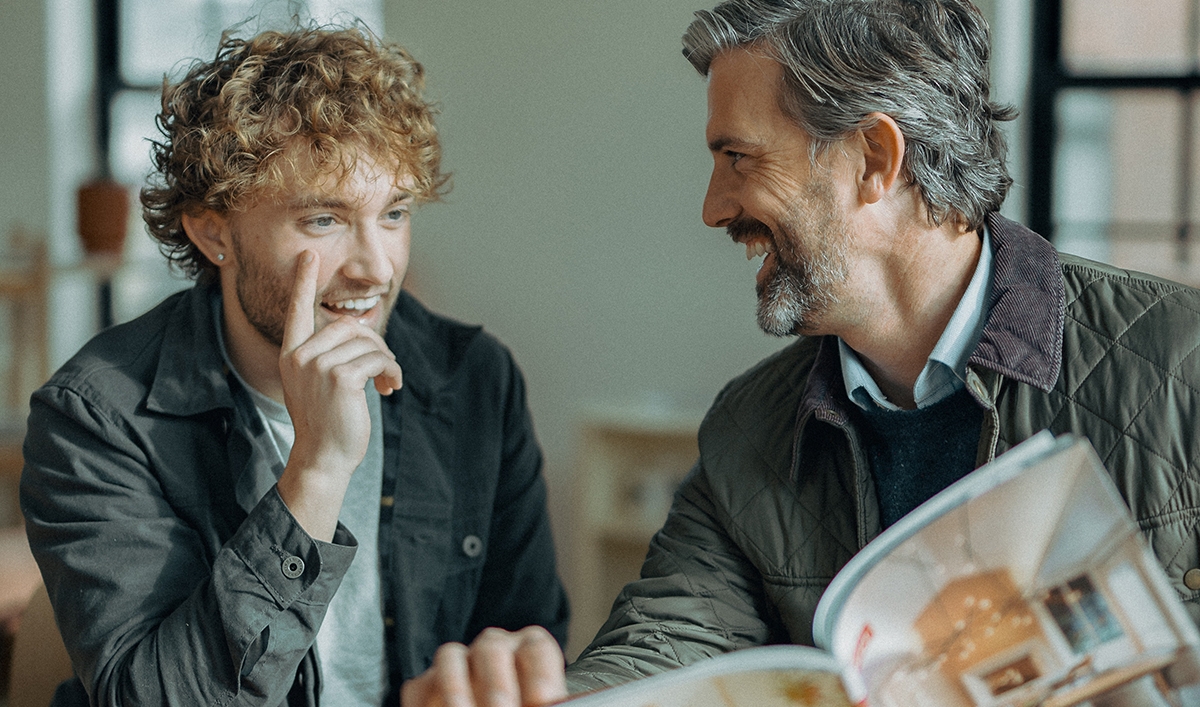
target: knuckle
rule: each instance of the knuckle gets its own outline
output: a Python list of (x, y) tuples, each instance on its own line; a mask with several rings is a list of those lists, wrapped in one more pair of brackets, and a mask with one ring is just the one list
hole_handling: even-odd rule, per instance
[(425, 687), (428, 680), (427, 673), (423, 675), (413, 678), (403, 683), (401, 687), (401, 705), (405, 707), (416, 704), (425, 693)]
[(348, 386), (352, 384), (354, 380), (353, 370), (344, 365), (338, 365), (331, 369), (330, 376), (337, 385), (342, 386)]
[(557, 645), (557, 641), (549, 631), (540, 625), (531, 625), (521, 629), (518, 633), (522, 643), (526, 643), (538, 645), (551, 644)]
[(482, 646), (492, 646), (510, 643), (513, 634), (503, 629), (495, 627), (487, 627), (480, 633), (475, 642)]
[(443, 644), (436, 649), (434, 656), (433, 665), (431, 670), (435, 670), (443, 666), (448, 662), (461, 660), (467, 652), (467, 647), (460, 643), (453, 642)]

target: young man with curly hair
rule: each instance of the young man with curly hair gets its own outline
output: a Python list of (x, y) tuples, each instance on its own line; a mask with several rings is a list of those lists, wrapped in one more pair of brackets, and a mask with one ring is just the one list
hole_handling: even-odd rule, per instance
[(157, 183), (142, 192), (145, 220), (167, 256), (198, 282), (143, 316), (96, 336), (33, 396), (21, 492), (30, 543), (41, 568), (77, 678), (60, 687), (54, 704), (396, 705), (400, 683), (428, 667), (438, 644), (471, 640), (487, 627), (539, 626), (531, 640), (562, 644), (568, 615), (549, 533), (540, 453), (528, 414), (521, 375), (507, 350), (483, 331), (431, 314), (403, 289), (414, 205), (436, 200), (445, 183), (432, 111), (422, 95), (423, 69), (406, 51), (357, 29), (305, 29), (223, 41), (214, 60), (195, 64), (180, 82), (165, 86), (154, 153)]

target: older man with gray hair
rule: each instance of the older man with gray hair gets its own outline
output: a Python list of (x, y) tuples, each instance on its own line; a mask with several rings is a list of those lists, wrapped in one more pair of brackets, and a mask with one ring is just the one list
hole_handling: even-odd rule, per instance
[(1194, 413), (1200, 409), (1200, 292), (1180, 285), (1058, 253), (1045, 239), (997, 214), (1010, 185), (1000, 124), (1014, 114), (989, 98), (989, 34), (983, 17), (967, 0), (731, 0), (698, 15), (684, 36), (684, 55), (708, 81), (707, 143), (715, 161), (702, 216), (763, 262), (757, 275), (758, 319), (764, 331), (799, 339), (729, 383), (716, 399), (699, 432), (700, 459), (678, 491), (667, 523), (653, 539), (639, 579), (623, 589), (606, 624), (563, 679), (549, 641), (495, 631), (470, 646), (443, 646), (431, 670), (405, 687), (414, 704), (533, 704), (565, 694), (624, 682), (741, 648), (770, 643), (811, 644), (813, 615), (819, 598), (839, 568), (882, 530), (973, 469), (1043, 429), (1086, 436), (1095, 445), (1194, 621), (1200, 618), (1195, 567), (1200, 566), (1195, 517), (1200, 516), (1200, 435)]

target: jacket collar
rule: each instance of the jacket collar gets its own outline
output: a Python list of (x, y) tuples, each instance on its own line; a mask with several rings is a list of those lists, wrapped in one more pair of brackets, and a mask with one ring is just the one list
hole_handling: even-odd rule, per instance
[(221, 408), (234, 408), (234, 402), (227, 379), (229, 374), (217, 345), (216, 325), (213, 314), (212, 298), (220, 295), (215, 283), (198, 284), (181, 294), (167, 321), (155, 376), (146, 404), (151, 411), (180, 416), (189, 416)]
[(478, 326), (468, 326), (432, 315), (408, 291), (402, 291), (393, 310), (384, 340), (395, 355), (403, 370), (403, 390), (405, 396), (411, 396), (422, 408), (439, 417), (445, 416), (438, 411), (453, 409), (452, 401), (444, 398), (447, 394), (453, 396), (458, 388), (450, 384), (463, 364), (474, 340), (480, 335), (482, 328)]
[[(1053, 388), (1060, 372), (1066, 297), (1058, 254), (1049, 242), (1029, 229), (993, 213), (987, 217), (992, 238), (993, 270), (987, 302), (988, 312), (980, 340), (968, 362), (995, 371), (1048, 392)], [(802, 396), (797, 418), (800, 424), (810, 416), (840, 427), (849, 423), (849, 403), (842, 381), (836, 336), (825, 336), (822, 340)]]
[(1061, 367), (1066, 300), (1065, 287), (1057, 252), (1047, 240), (1030, 230), (997, 214), (990, 214), (987, 220), (993, 236), (994, 259), (993, 276), (988, 301), (989, 314), (980, 341), (970, 359), (970, 363), (994, 370), (1008, 377), (1036, 387), (1045, 392), (1050, 391), (1057, 381)]

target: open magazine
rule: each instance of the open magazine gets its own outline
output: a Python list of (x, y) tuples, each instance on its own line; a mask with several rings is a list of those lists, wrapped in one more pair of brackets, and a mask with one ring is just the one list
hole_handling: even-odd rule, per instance
[(571, 707), (765, 707), (801, 705), (808, 707), (972, 707), (1165, 706), (1200, 704), (1200, 636), (1089, 443), (1080, 437), (1042, 432), (960, 480), (893, 525), (856, 555), (836, 576), (818, 605), (814, 625), (816, 647), (776, 646), (747, 649), (571, 701)]

